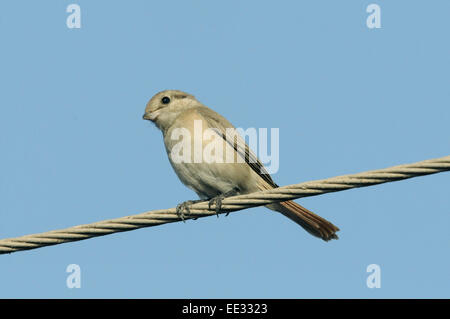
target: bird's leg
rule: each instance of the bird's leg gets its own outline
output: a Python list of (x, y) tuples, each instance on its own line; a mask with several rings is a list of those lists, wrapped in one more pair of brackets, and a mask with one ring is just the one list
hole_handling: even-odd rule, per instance
[[(225, 193), (219, 195), (210, 199), (208, 205), (208, 207), (211, 211), (213, 203), (214, 205), (214, 209), (216, 213), (217, 217), (219, 217), (219, 212), (221, 211), (222, 203), (223, 199), (233, 196), (238, 195), (240, 191), (237, 187), (236, 187), (231, 190)], [(226, 215), (227, 217), (229, 214), (229, 212), (227, 212)]]
[[(201, 202), (206, 201), (201, 199), (199, 200), (189, 200), (179, 204), (176, 207), (176, 212), (179, 218), (184, 222), (185, 222), (185, 212), (188, 214), (190, 214), (190, 205)], [(195, 217), (194, 220), (196, 219)]]

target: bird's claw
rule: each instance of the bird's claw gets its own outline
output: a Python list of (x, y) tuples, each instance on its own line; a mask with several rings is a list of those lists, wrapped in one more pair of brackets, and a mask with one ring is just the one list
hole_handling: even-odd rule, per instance
[[(185, 222), (185, 220), (186, 214), (190, 215), (191, 214), (190, 209), (190, 205), (202, 201), (191, 200), (187, 200), (189, 201), (186, 201), (177, 205), (176, 208), (176, 213), (179, 218), (184, 222)], [(194, 220), (196, 219), (195, 217)], [(185, 215), (185, 211), (186, 213)]]
[[(225, 197), (224, 195), (221, 195), (211, 198), (208, 203), (208, 207), (211, 211), (214, 204), (214, 209), (216, 213), (216, 216), (219, 217), (219, 213), (221, 210), (222, 205), (222, 201)], [(228, 216), (228, 213), (227, 214)]]
[[(231, 190), (223, 194), (217, 196), (210, 199), (208, 203), (208, 207), (211, 211), (212, 209), (212, 205), (214, 205), (214, 209), (216, 213), (217, 217), (219, 217), (219, 212), (221, 211), (222, 207), (222, 202), (225, 198), (239, 194), (240, 190), (236, 187)], [(225, 216), (228, 216), (230, 212), (227, 212)]]
[(184, 211), (186, 211), (190, 213), (189, 208), (189, 206), (185, 203), (187, 202), (183, 202), (183, 203), (177, 205), (176, 208), (176, 213), (179, 218), (184, 222), (185, 222), (185, 216)]

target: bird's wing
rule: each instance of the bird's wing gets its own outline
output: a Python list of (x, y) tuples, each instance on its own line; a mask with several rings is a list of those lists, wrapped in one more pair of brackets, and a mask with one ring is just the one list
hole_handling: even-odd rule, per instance
[(196, 109), (197, 113), (206, 121), (211, 128), (214, 128), (216, 133), (227, 142), (230, 146), (234, 148), (237, 153), (252, 169), (258, 175), (273, 188), (277, 188), (278, 186), (272, 179), (264, 166), (237, 131), (235, 127), (227, 120), (222, 116), (216, 112), (206, 107), (203, 106)]

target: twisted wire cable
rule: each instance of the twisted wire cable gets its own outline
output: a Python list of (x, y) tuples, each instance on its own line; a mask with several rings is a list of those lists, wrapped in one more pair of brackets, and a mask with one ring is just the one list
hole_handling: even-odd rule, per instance
[[(310, 196), (315, 196), (327, 193), (391, 182), (420, 176), (433, 174), (450, 170), (450, 156), (440, 157), (411, 164), (405, 164), (388, 168), (335, 177), (285, 186), (270, 190), (225, 198), (222, 202), (221, 213), (228, 213), (248, 208)], [(119, 232), (129, 231), (145, 227), (155, 226), (182, 220), (174, 208), (149, 211), (139, 214), (87, 224), (75, 226), (69, 228), (22, 236), (15, 238), (0, 239), (0, 254), (12, 253), (18, 251), (34, 249), (42, 247), (87, 239)], [(201, 202), (190, 205), (189, 213), (183, 219), (200, 218), (217, 214), (214, 207), (209, 208), (208, 202)]]

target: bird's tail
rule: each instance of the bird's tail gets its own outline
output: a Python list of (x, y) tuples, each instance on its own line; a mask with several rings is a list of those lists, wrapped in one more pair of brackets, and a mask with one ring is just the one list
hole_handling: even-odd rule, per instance
[(339, 228), (332, 224), (332, 223), (317, 215), (293, 201), (286, 201), (267, 205), (267, 207), (271, 209), (279, 212), (301, 226), (307, 231), (311, 234), (322, 239), (326, 241), (333, 239), (339, 239), (335, 232), (339, 231)]

